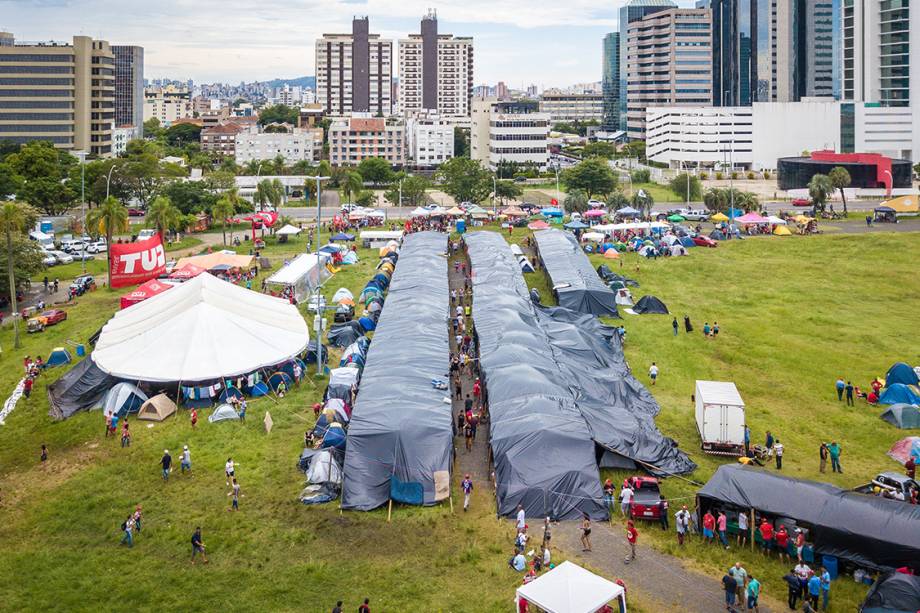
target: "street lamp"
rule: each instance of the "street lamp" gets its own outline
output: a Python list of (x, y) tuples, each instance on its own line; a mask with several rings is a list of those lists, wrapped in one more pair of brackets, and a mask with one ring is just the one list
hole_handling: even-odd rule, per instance
[[(87, 153), (86, 151), (76, 151), (72, 154), (80, 159), (81, 169), (81, 201), (82, 231), (86, 234), (86, 213), (85, 190), (85, 164)], [(81, 260), (82, 273), (85, 274), (86, 272), (85, 249)]]
[(106, 199), (108, 199), (110, 191), (110, 183), (113, 172), (116, 170), (116, 166), (114, 163), (107, 174), (106, 187)]
[(492, 200), (493, 212), (493, 216), (496, 215), (496, 207), (497, 185), (497, 181), (496, 176), (494, 173), (492, 177), (493, 187)]
[(316, 311), (317, 314), (314, 321), (314, 330), (316, 334), (316, 342), (317, 376), (322, 376), (322, 344), (321, 339), (323, 316), (323, 307), (320, 302), (321, 296), (321, 277), (320, 268), (322, 264), (320, 257), (320, 234), (321, 212), (321, 181), (327, 180), (331, 177), (321, 176), (307, 176), (306, 179), (312, 179), (316, 181), (316, 197), (317, 201), (316, 224), (316, 249), (315, 251), (317, 260), (316, 264), (318, 272), (317, 279), (317, 285), (314, 292)]

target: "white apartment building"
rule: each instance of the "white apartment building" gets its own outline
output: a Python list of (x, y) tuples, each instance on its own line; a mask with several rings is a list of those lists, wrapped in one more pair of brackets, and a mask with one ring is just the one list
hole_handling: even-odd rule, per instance
[(539, 100), (539, 112), (549, 114), (552, 122), (593, 121), (601, 121), (603, 117), (603, 93), (568, 93), (554, 89), (544, 91)]
[(332, 122), (329, 128), (329, 162), (334, 166), (357, 166), (364, 158), (377, 157), (385, 159), (393, 166), (402, 166), (406, 163), (405, 150), (405, 128), (402, 123), (389, 121), (381, 117), (372, 117), (368, 114), (356, 114), (350, 117), (338, 119)]
[(186, 88), (180, 88), (170, 85), (164, 88), (149, 88), (145, 90), (144, 113), (144, 121), (154, 118), (158, 119), (161, 126), (168, 127), (177, 120), (193, 117), (193, 106), (190, 91)]
[(421, 21), (420, 34), (412, 34), (406, 39), (398, 40), (398, 74), (399, 78), (398, 99), (398, 111), (407, 115), (423, 112), (437, 112), (441, 117), (458, 116), (469, 116), (473, 84), (473, 39), (469, 37), (458, 37), (448, 34), (439, 34), (436, 13), (430, 12)]
[(459, 122), (455, 119), (441, 117), (437, 115), (411, 116), (406, 123), (407, 163), (412, 166), (432, 168), (440, 165), (454, 156), (454, 133), (455, 127), (461, 127), (464, 123), (469, 127), (469, 121)]
[(353, 112), (368, 113), (385, 116), (390, 114), (392, 109), (392, 40), (382, 39), (378, 34), (369, 34), (369, 20), (365, 17), (352, 20), (352, 34), (325, 34), (315, 42), (316, 74), (316, 102), (322, 105), (327, 115), (346, 116)]
[(273, 103), (289, 106), (299, 106), (302, 102), (302, 88), (298, 86), (292, 86), (286, 83), (284, 86), (275, 88), (273, 99)]
[(135, 139), (141, 138), (142, 127), (129, 125), (117, 126), (112, 129), (112, 156), (116, 157), (125, 154), (128, 142)]
[(475, 159), (488, 168), (495, 169), (503, 161), (509, 161), (521, 164), (533, 164), (542, 169), (546, 167), (549, 159), (548, 150), (548, 138), (551, 121), (549, 114), (539, 112), (533, 103), (519, 102), (500, 102), (494, 99), (474, 99), (472, 108), (471, 131), (471, 158)]
[(253, 160), (271, 160), (280, 155), (284, 157), (286, 164), (290, 165), (300, 161), (318, 162), (322, 154), (323, 134), (322, 129), (305, 129), (293, 128), (293, 131), (285, 133), (257, 133), (241, 132), (236, 136), (235, 145), (235, 160), (237, 164), (245, 164)]

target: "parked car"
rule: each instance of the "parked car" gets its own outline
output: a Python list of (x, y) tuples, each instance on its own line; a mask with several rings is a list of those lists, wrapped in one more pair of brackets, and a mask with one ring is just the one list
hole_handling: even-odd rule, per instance
[(49, 254), (53, 255), (59, 264), (68, 264), (73, 262), (74, 258), (70, 255), (62, 251), (48, 251)]
[(38, 317), (33, 317), (27, 320), (27, 333), (36, 333), (43, 332), (45, 328), (45, 325), (42, 320)]
[(43, 312), (36, 317), (41, 320), (44, 326), (51, 326), (66, 320), (67, 318), (67, 312), (60, 309), (51, 309)]
[(695, 245), (699, 246), (706, 247), (714, 248), (718, 246), (718, 242), (708, 237), (702, 235), (698, 235), (692, 239)]
[(82, 275), (74, 279), (75, 280), (69, 286), (71, 290), (73, 290), (76, 295), (80, 295), (95, 288), (96, 284), (93, 275)]
[(58, 260), (52, 252), (47, 251), (43, 251), (42, 260), (43, 264), (47, 267), (53, 266), (58, 264)]
[(151, 238), (157, 234), (157, 230), (152, 228), (145, 228), (140, 231), (137, 236), (137, 241), (142, 241)]
[(708, 210), (703, 209), (682, 208), (674, 212), (689, 221), (703, 221), (708, 220), (711, 214)]
[(792, 200), (792, 205), (795, 207), (812, 207), (812, 201), (807, 198), (797, 198)]
[(81, 251), (76, 251), (71, 254), (74, 261), (89, 261), (95, 259), (95, 256), (87, 250), (79, 250)]
[(345, 213), (349, 213), (359, 211), (363, 208), (359, 205), (354, 203), (343, 203), (341, 207), (341, 211)]
[(606, 207), (606, 204), (604, 202), (594, 199), (590, 199), (587, 203), (589, 208), (594, 209), (601, 209)]
[(84, 246), (84, 242), (80, 239), (69, 239), (61, 242), (60, 246), (60, 250), (68, 253), (72, 253), (76, 251), (82, 250)]
[(104, 238), (96, 241), (88, 245), (86, 252), (96, 254), (99, 253), (105, 253), (107, 250), (107, 246)]
[(904, 501), (909, 503), (915, 490), (920, 490), (920, 485), (914, 480), (903, 474), (894, 472), (884, 472), (879, 474), (868, 483), (855, 488), (854, 491), (865, 494), (873, 495), (877, 495)]
[(629, 509), (631, 519), (638, 519), (659, 520), (662, 512), (660, 497), (659, 482), (657, 478), (649, 476), (633, 476), (624, 480), (624, 485), (628, 484), (634, 490), (634, 496)]
[(129, 208), (128, 211), (128, 215), (132, 217), (137, 217), (146, 215), (145, 214), (145, 213), (142, 209), (134, 208)]

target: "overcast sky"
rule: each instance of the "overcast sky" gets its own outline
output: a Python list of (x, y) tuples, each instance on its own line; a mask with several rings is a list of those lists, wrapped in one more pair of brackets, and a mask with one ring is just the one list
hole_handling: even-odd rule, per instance
[(418, 30), (418, 22), (430, 6), (438, 11), (440, 32), (475, 37), (475, 84), (505, 81), (510, 87), (563, 85), (600, 80), (602, 35), (617, 28), (617, 9), (625, 0), (594, 1), (590, 0), (450, 0), (436, 4), (428, 0), (77, 0), (0, 0), (0, 30), (12, 31), (19, 41), (68, 40), (77, 33), (121, 44), (136, 44), (145, 47), (145, 76), (149, 79), (161, 77), (191, 78), (199, 82), (237, 82), (314, 75), (313, 41), (325, 32), (349, 32), (352, 15), (369, 15), (372, 32), (395, 39)]

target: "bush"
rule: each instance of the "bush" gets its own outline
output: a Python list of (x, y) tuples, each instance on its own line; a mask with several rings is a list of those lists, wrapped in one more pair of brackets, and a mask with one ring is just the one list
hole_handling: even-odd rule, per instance
[(720, 171), (715, 172), (715, 176), (716, 180), (723, 180), (724, 178), (724, 173)]
[(698, 176), (702, 181), (708, 180), (709, 176), (710, 175), (706, 172), (700, 172)]
[(739, 173), (736, 171), (732, 171), (730, 174), (730, 178), (733, 180), (737, 180), (739, 177)]
[(698, 177), (690, 175), (688, 180), (688, 173), (684, 172), (675, 176), (668, 184), (671, 191), (680, 198), (683, 199), (688, 197), (688, 183), (689, 185), (689, 200), (696, 201), (700, 199), (702, 195), (702, 185)]
[(633, 183), (649, 183), (651, 180), (651, 172), (647, 169), (640, 169), (631, 172), (630, 176)]
[(754, 180), (756, 175), (755, 174), (753, 171), (748, 171), (746, 176), (748, 180)]
[(769, 180), (770, 179), (772, 175), (771, 175), (770, 171), (764, 170), (762, 173), (763, 177), (765, 180)]

